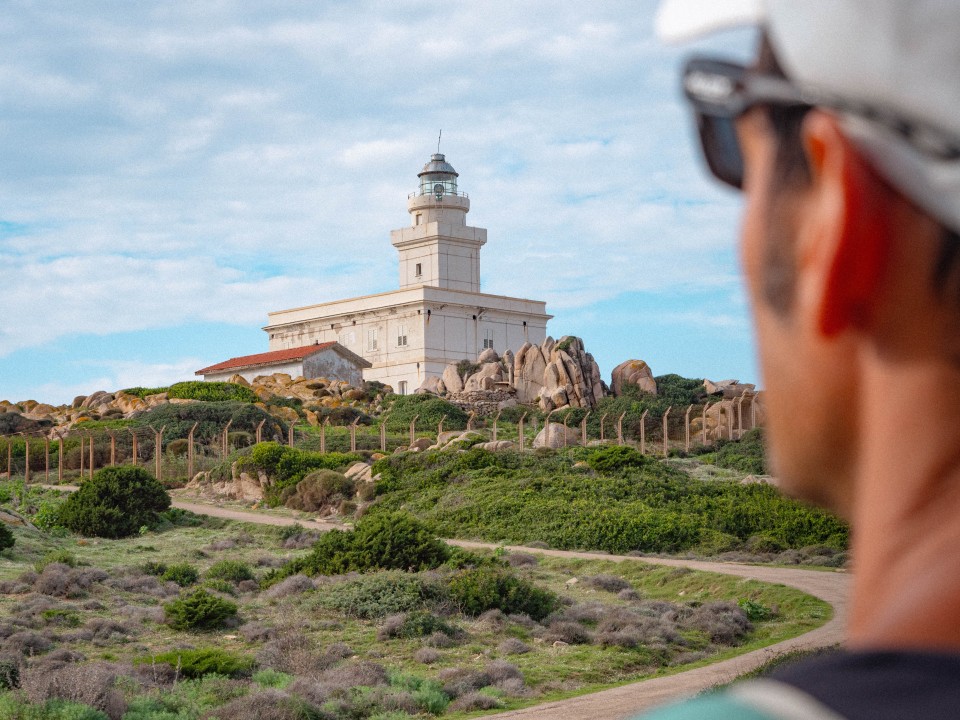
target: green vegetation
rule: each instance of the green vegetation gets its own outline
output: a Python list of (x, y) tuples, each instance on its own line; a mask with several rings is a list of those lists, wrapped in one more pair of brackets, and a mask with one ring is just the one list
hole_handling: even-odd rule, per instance
[(172, 384), (167, 391), (169, 398), (184, 399), (211, 402), (219, 402), (230, 401), (254, 403), (259, 401), (257, 395), (249, 388), (238, 384), (225, 382), (190, 381)]
[(97, 471), (92, 478), (84, 482), (78, 491), (71, 495), (60, 508), (58, 515), (59, 524), (81, 535), (111, 538), (126, 537), (135, 534), (140, 528), (156, 522), (157, 514), (170, 506), (170, 498), (163, 486), (141, 467), (108, 467)]
[[(761, 483), (744, 485), (733, 481), (700, 481), (667, 464), (620, 448), (577, 449), (533, 455), (510, 452), (492, 453), (475, 448), (461, 454), (436, 452), (394, 455), (377, 462), (372, 471), (382, 475), (377, 485), (378, 501), (369, 511), (373, 515), (403, 508), (433, 525), (440, 535), (516, 543), (543, 542), (560, 549), (585, 549), (615, 552), (672, 552), (694, 550), (705, 544), (725, 550), (744, 546), (753, 536), (764, 535), (789, 548), (823, 545), (845, 550), (848, 527), (834, 516), (783, 497), (774, 487)], [(601, 470), (574, 467), (580, 460)]]
[(127, 388), (120, 391), (121, 392), (139, 397), (139, 398), (144, 399), (148, 396), (167, 392), (169, 388), (167, 387), (159, 387), (151, 388), (136, 386), (135, 387)]
[(14, 547), (15, 543), (15, 538), (12, 531), (7, 526), (4, 522), (0, 522), (0, 551)]
[(461, 612), (468, 615), (477, 616), (491, 609), (496, 609), (508, 614), (523, 613), (538, 621), (542, 620), (559, 607), (559, 598), (552, 592), (542, 589), (504, 569), (489, 567), (477, 567), (460, 570), (450, 580), (451, 598)]
[(269, 506), (275, 506), (283, 503), (295, 493), (297, 485), (310, 472), (323, 469), (337, 470), (363, 459), (359, 454), (330, 452), (323, 453), (300, 450), (274, 442), (264, 442), (254, 446), (248, 455), (237, 460), (239, 470), (263, 471), (273, 480), (263, 499)]
[(206, 631), (218, 629), (225, 626), (231, 619), (235, 618), (238, 610), (237, 605), (210, 593), (201, 587), (164, 605), (164, 610), (168, 621), (175, 630), (191, 630)]
[(451, 551), (425, 524), (402, 512), (379, 514), (362, 518), (351, 532), (333, 530), (322, 535), (308, 555), (291, 561), (278, 571), (268, 575), (264, 582), (269, 585), (294, 574), (326, 575), (394, 569), (409, 570), (425, 570), (439, 567), (450, 558)]
[(711, 456), (715, 465), (747, 474), (764, 474), (766, 470), (766, 465), (763, 428), (755, 428), (745, 433), (739, 441), (719, 441)]
[(238, 677), (250, 674), (253, 664), (252, 658), (233, 654), (218, 648), (199, 648), (195, 649), (183, 649), (137, 658), (133, 663), (139, 665), (163, 663), (173, 668), (183, 677), (196, 679), (206, 675), (215, 674), (226, 677)]
[(437, 425), (444, 418), (444, 430), (465, 430), (469, 415), (459, 407), (438, 397), (428, 394), (414, 394), (412, 395), (394, 396), (387, 421), (388, 429), (401, 432), (409, 429), (410, 422), (417, 416), (417, 426), (422, 429), (429, 428), (435, 432)]
[(252, 570), (249, 565), (241, 561), (226, 559), (218, 562), (211, 566), (206, 572), (204, 576), (207, 579), (217, 579), (235, 583), (254, 579), (254, 575)]
[(162, 580), (175, 582), (182, 587), (186, 587), (195, 584), (199, 578), (199, 572), (196, 567), (188, 563), (177, 563), (166, 567), (160, 575)]
[(208, 441), (218, 437), (227, 423), (231, 422), (231, 430), (254, 433), (261, 421), (265, 421), (262, 430), (264, 438), (282, 438), (286, 432), (286, 426), (264, 410), (247, 402), (225, 401), (176, 404), (164, 404), (148, 410), (134, 420), (133, 425), (137, 427), (149, 427), (157, 430), (164, 428), (164, 442), (186, 437), (194, 423), (199, 423), (195, 432), (196, 440)]

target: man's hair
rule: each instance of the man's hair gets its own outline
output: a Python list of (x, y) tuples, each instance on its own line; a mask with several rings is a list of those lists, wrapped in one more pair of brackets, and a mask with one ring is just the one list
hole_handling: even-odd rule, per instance
[[(782, 218), (792, 190), (802, 189), (810, 183), (811, 174), (801, 136), (804, 118), (811, 108), (807, 106), (781, 106), (771, 105), (764, 108), (776, 143), (772, 179), (770, 212), (772, 218)], [(789, 312), (794, 297), (795, 281), (795, 269), (792, 258), (791, 232), (787, 223), (774, 221), (770, 225), (770, 235), (766, 255), (764, 286), (765, 297), (774, 310), (782, 314)], [(932, 275), (932, 288), (939, 299), (948, 299), (952, 279), (954, 288), (952, 300), (960, 306), (960, 277), (956, 276), (960, 268), (960, 233), (941, 224), (941, 243)], [(755, 67), (758, 72), (768, 75), (787, 78), (765, 33), (762, 38)]]

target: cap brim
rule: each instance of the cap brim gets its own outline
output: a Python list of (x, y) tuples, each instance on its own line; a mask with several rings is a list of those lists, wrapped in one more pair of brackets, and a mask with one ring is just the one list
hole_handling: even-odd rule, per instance
[(664, 0), (658, 9), (655, 26), (658, 37), (665, 42), (677, 43), (692, 40), (717, 31), (745, 25), (759, 25), (765, 17), (764, 0)]

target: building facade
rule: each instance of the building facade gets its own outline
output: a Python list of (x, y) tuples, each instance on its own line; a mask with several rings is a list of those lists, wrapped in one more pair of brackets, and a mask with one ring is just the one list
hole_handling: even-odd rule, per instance
[(465, 359), (473, 360), (486, 348), (515, 351), (526, 342), (538, 344), (545, 340), (548, 315), (543, 301), (480, 293), (480, 249), (487, 241), (487, 230), (465, 224), (471, 199), (457, 188), (458, 174), (440, 153), (433, 155), (419, 174), (419, 188), (408, 196), (409, 227), (391, 231), (391, 241), (399, 254), (399, 289), (390, 292), (268, 313), (269, 350), (275, 351), (334, 341), (370, 362), (371, 366), (363, 371), (364, 379), (384, 382), (403, 395), (415, 391), (428, 377), (440, 375), (447, 364)]
[(301, 376), (308, 379), (321, 378), (346, 382), (354, 386), (361, 385), (363, 370), (372, 366), (369, 362), (335, 342), (326, 342), (244, 356), (236, 357), (196, 371), (206, 381), (227, 381), (237, 374), (250, 382), (257, 376), (284, 373), (294, 377)]

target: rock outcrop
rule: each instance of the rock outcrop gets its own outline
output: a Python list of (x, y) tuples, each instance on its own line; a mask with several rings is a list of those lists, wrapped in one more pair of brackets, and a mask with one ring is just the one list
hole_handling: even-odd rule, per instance
[(657, 394), (657, 386), (652, 371), (645, 361), (633, 359), (619, 364), (612, 372), (611, 390), (615, 396), (621, 396), (625, 385), (636, 385), (642, 392)]

